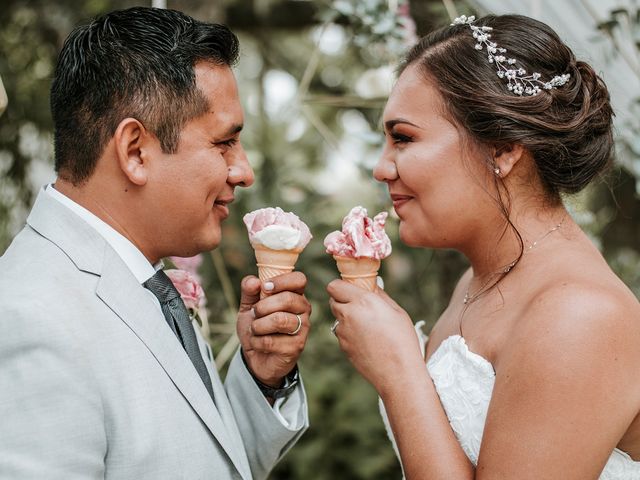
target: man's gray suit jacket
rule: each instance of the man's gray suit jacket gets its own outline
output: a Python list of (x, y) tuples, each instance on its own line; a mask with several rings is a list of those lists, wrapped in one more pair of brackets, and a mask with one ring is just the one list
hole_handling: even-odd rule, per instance
[(298, 429), (287, 429), (277, 418), (236, 353), (223, 385), (212, 363), (210, 349), (198, 333), (202, 353), (212, 378), (215, 406), (183, 348), (162, 316), (149, 292), (142, 287), (118, 255), (98, 233), (73, 212), (41, 190), (26, 225), (0, 260), (0, 479), (34, 479), (154, 479), (263, 479), (308, 426), (305, 392), (300, 386), (292, 393), (299, 396)]

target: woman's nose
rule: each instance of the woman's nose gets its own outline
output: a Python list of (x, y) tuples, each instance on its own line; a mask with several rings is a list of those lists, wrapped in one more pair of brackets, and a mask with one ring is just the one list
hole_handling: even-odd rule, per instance
[(385, 148), (378, 162), (374, 168), (373, 173), (374, 178), (378, 181), (383, 182), (387, 182), (395, 180), (398, 178), (398, 174), (395, 162), (390, 158), (389, 154)]

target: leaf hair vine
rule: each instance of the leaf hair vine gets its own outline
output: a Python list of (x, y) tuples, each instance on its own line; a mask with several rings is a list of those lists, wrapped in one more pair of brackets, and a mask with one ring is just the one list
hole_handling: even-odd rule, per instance
[(474, 25), (475, 16), (468, 16), (463, 15), (455, 19), (451, 25), (468, 25), (476, 42), (475, 49), (480, 50), (486, 48), (488, 56), (488, 62), (494, 64), (497, 68), (496, 75), (502, 79), (506, 78), (508, 82), (507, 88), (513, 93), (520, 96), (536, 96), (542, 89), (548, 90), (563, 86), (569, 79), (571, 74), (565, 74), (554, 76), (551, 80), (547, 82), (540, 80), (541, 74), (536, 71), (529, 75), (525, 69), (515, 67), (516, 59), (506, 57), (507, 49), (499, 47), (497, 43), (491, 41), (491, 35), (492, 27)]

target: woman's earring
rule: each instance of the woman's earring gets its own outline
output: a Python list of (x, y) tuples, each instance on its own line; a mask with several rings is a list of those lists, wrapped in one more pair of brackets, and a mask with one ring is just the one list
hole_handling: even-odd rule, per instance
[(495, 175), (500, 176), (501, 172), (500, 168), (498, 167), (497, 166), (494, 170)]

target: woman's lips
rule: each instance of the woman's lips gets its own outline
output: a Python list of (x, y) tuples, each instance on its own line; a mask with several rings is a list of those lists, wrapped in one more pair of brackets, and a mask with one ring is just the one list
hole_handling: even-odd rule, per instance
[(394, 208), (396, 211), (413, 198), (411, 196), (403, 195), (391, 194), (391, 198), (393, 203)]

